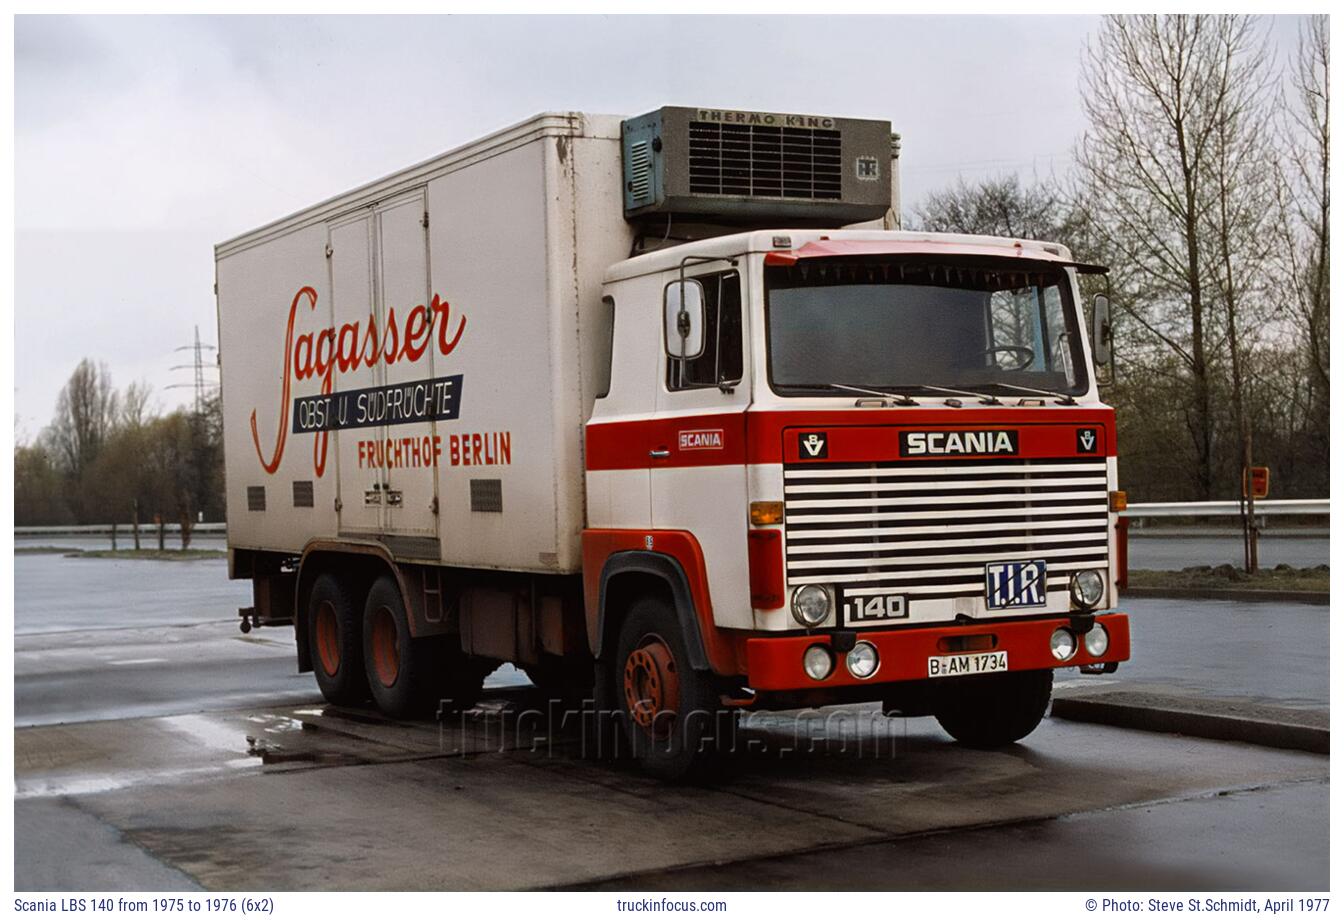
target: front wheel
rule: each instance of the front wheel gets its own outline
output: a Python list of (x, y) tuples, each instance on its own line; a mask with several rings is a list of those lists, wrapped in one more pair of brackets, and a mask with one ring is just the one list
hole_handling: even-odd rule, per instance
[(667, 780), (681, 780), (703, 772), (714, 754), (713, 732), (719, 703), (710, 674), (692, 669), (685, 640), (673, 609), (661, 598), (642, 598), (633, 604), (621, 628), (616, 647), (612, 678), (618, 720), (635, 759), (646, 772)]
[(934, 701), (933, 713), (942, 727), (958, 741), (970, 747), (988, 749), (1002, 747), (1024, 738), (1039, 725), (1049, 704), (1053, 680), (1053, 670), (1046, 669), (967, 678), (941, 688)]

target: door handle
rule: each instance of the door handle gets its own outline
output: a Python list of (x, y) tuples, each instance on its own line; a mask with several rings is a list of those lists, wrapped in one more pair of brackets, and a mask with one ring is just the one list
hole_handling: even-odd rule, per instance
[(650, 458), (658, 459), (662, 459), (670, 457), (670, 450), (663, 448), (655, 449), (649, 451)]

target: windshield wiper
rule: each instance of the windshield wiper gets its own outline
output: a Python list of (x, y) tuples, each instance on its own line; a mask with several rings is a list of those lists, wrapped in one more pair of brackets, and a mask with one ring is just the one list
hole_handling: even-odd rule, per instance
[(834, 383), (823, 384), (828, 388), (893, 399), (899, 405), (918, 405), (911, 397), (905, 394), (900, 394)]
[(1068, 394), (1050, 390), (1028, 387), (996, 381), (987, 385), (1005, 388), (1019, 392), (1036, 395), (1055, 397), (1061, 405), (1077, 405), (1075, 398)]
[[(1001, 401), (991, 394), (951, 388), (938, 385), (924, 384), (901, 385), (901, 389), (911, 389), (955, 396), (971, 397), (986, 405), (1002, 405)], [(830, 388), (894, 399), (900, 405), (910, 406), (918, 404), (907, 394), (832, 383), (823, 384)]]
[(939, 385), (916, 384), (910, 386), (929, 391), (959, 396), (967, 396), (975, 398), (984, 405), (1002, 405), (1001, 401), (991, 394), (951, 388)]

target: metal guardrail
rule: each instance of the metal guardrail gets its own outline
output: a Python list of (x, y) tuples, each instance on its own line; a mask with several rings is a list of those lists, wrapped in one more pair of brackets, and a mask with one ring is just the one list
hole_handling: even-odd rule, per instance
[[(14, 536), (91, 535), (111, 535), (113, 531), (113, 524), (92, 525), (20, 526), (14, 528)], [(224, 522), (211, 522), (192, 525), (192, 534), (223, 534), (227, 530)], [(139, 530), (142, 535), (156, 535), (158, 527), (152, 523), (140, 523)], [(116, 524), (117, 535), (131, 537), (134, 528), (129, 524)], [(164, 526), (165, 533), (179, 534), (181, 529), (180, 524), (166, 524)]]
[[(1187, 502), (1164, 502), (1131, 504), (1119, 516), (1127, 518), (1241, 516), (1240, 502), (1234, 501)], [(1330, 499), (1261, 499), (1254, 502), (1255, 516), (1280, 515), (1328, 516), (1330, 512)]]

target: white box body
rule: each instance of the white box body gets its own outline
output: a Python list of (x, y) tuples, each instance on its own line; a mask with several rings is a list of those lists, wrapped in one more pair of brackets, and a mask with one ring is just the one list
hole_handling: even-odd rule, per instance
[(229, 547), (299, 554), (314, 540), (379, 541), (398, 559), (477, 568), (559, 573), (580, 571), (580, 536), (585, 523), (583, 430), (609, 350), (609, 319), (600, 299), (603, 272), (630, 253), (632, 233), (622, 216), (619, 117), (545, 114), (216, 246), (216, 273), (225, 447)]

